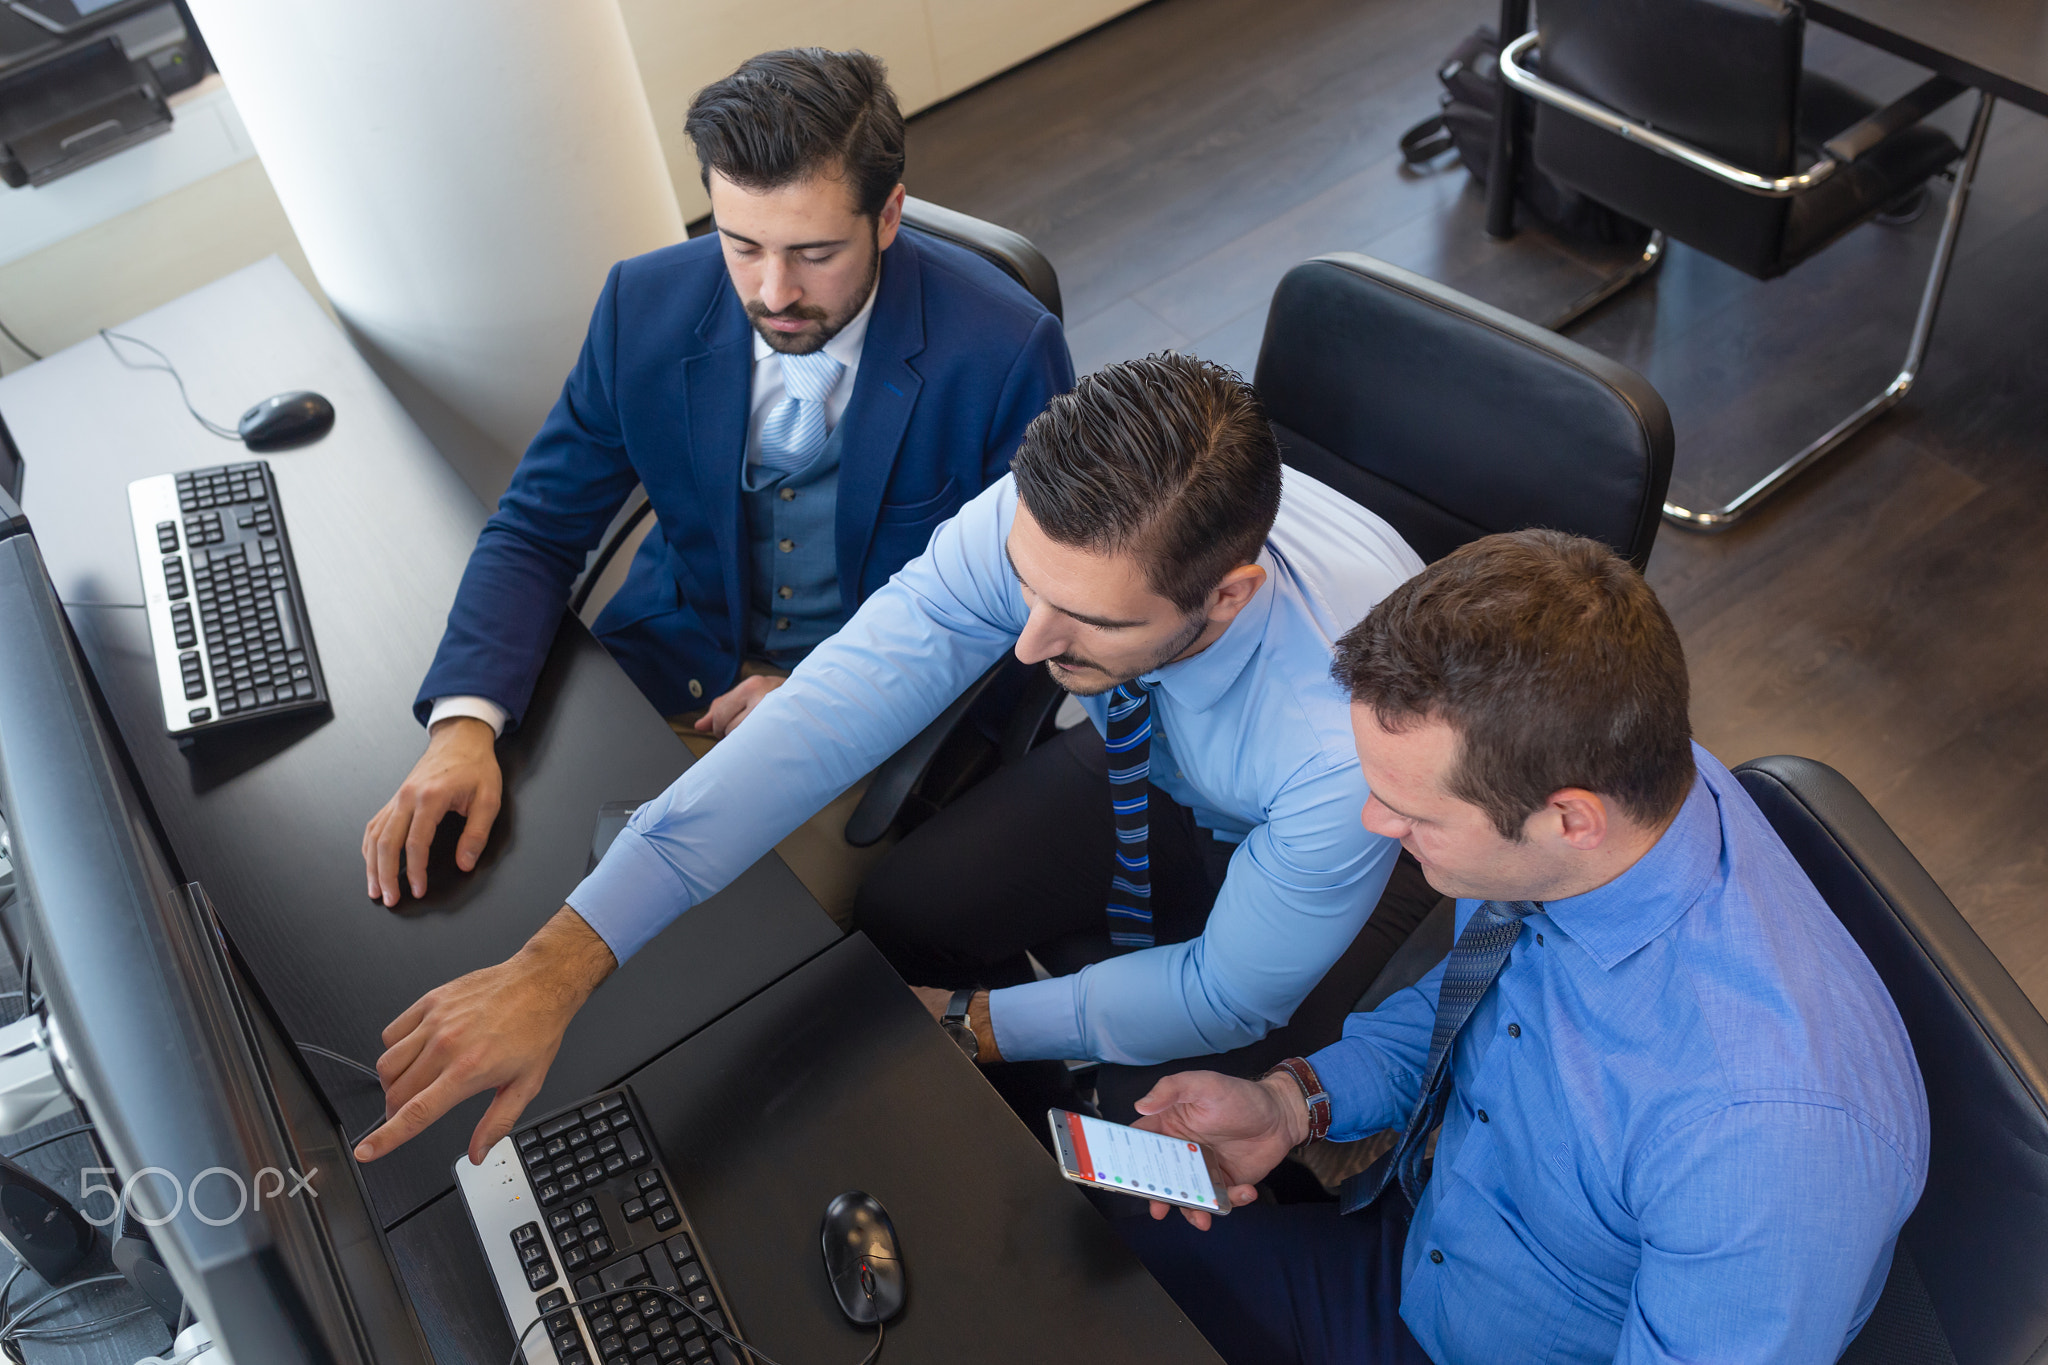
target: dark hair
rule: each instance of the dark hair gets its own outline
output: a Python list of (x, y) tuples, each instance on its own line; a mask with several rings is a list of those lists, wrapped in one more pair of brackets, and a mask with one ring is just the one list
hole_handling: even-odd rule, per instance
[(1110, 365), (1081, 379), (1073, 391), (1056, 397), (1027, 429), (1010, 465), (1020, 498), (1046, 535), (1056, 542), (1101, 553), (1132, 551), (1144, 561), (1152, 588), (1184, 612), (1195, 612), (1228, 571), (1256, 558), (1278, 512), (1282, 468), (1275, 439), (1256, 394), (1237, 374), (1214, 363), (1169, 352)]
[(694, 143), (707, 189), (711, 170), (753, 192), (775, 189), (821, 174), (847, 179), (860, 214), (877, 217), (892, 190), (901, 182), (905, 161), (905, 127), (882, 60), (862, 51), (832, 52), (816, 47), (767, 52), (747, 60), (731, 75), (700, 90), (691, 103), (684, 128)]
[(1424, 719), (1442, 720), (1460, 734), (1462, 749), (1448, 791), (1488, 812), (1503, 837), (1520, 840), (1525, 820), (1561, 788), (1579, 787), (1611, 799), (1640, 824), (1657, 824), (1675, 812), (1693, 785), (1688, 677), (1680, 638), (1655, 594), (1636, 569), (1602, 543), (1546, 529), (1491, 535), (1463, 546), (1395, 589), (1340, 641), (1332, 671), (1354, 702), (1371, 708), (1382, 726), (1397, 733)]

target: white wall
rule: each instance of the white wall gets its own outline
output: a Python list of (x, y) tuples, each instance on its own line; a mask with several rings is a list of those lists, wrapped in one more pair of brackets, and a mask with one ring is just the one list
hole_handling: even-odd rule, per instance
[(619, 0), (684, 217), (693, 220), (708, 212), (694, 153), (682, 129), (692, 95), (758, 52), (795, 45), (864, 49), (886, 61), (901, 108), (907, 115), (959, 92), (1142, 3), (1133, 0)]

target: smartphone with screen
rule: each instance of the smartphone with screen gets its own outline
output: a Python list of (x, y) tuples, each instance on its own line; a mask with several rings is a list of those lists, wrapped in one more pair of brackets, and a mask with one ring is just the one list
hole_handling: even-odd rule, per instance
[(1224, 1192), (1214, 1187), (1201, 1147), (1195, 1143), (1059, 1109), (1047, 1111), (1056, 1152), (1066, 1178), (1077, 1183), (1222, 1215), (1232, 1208)]

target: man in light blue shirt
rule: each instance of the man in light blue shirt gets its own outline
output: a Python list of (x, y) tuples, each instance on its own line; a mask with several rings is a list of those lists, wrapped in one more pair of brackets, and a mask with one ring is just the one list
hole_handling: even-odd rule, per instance
[(1311, 1137), (1353, 1140), (1394, 1128), (1395, 1147), (1345, 1186), (1339, 1205), (1253, 1205), (1223, 1218), (1119, 1223), (1146, 1262), (1230, 1361), (1641, 1362), (1834, 1362), (1870, 1313), (1926, 1176), (1927, 1103), (1903, 1023), (1874, 971), (1732, 775), (1689, 737), (1685, 667), (1675, 631), (1642, 578), (1604, 547), (1551, 532), (1524, 532), (1467, 545), (1391, 595), (1341, 644), (1335, 671), (1350, 692), (1362, 767), (1372, 787), (1363, 823), (1404, 843), (1436, 887), (1457, 897), (1457, 946), (1422, 982), (1348, 1022), (1343, 1040), (1250, 1083), (1199, 1071), (1172, 1076), (1138, 1104), (1146, 1126), (1207, 1144), (1237, 1205), (1291, 1147)]
[[(1398, 848), (1354, 819), (1367, 794), (1349, 738), (1346, 698), (1327, 673), (1336, 635), (1421, 564), (1383, 521), (1308, 478), (1282, 471), (1270, 428), (1247, 384), (1206, 362), (1170, 355), (1108, 367), (1057, 399), (1028, 430), (1013, 464), (1038, 471), (998, 482), (937, 532), (929, 549), (874, 595), (733, 733), (634, 817), (596, 869), (518, 956), (432, 992), (385, 1031), (388, 1123), (357, 1149), (361, 1160), (386, 1152), (470, 1093), (498, 1088), (470, 1148), (479, 1160), (538, 1088), (568, 1020), (599, 980), (677, 916), (722, 889), (802, 819), (918, 732), (1005, 651), (1050, 668), (1123, 752), (1115, 765), (1143, 808), (1146, 736), (1158, 741), (1152, 783), (1241, 835), (1205, 930), (1193, 940), (1135, 949), (1071, 975), (978, 996), (962, 1035), (984, 1060), (1094, 1057), (1148, 1063), (1233, 1049), (1282, 1025), (1352, 943), (1378, 900)], [(1082, 911), (1100, 921), (1117, 904), (1138, 933), (1146, 832), (1142, 816)], [(994, 849), (989, 878), (1014, 861), (1067, 858), (1065, 848)], [(975, 912), (979, 887), (956, 887), (963, 915)], [(1135, 709), (1103, 694), (1122, 685), (1144, 699)], [(945, 992), (926, 992), (927, 1004), (942, 1013)]]

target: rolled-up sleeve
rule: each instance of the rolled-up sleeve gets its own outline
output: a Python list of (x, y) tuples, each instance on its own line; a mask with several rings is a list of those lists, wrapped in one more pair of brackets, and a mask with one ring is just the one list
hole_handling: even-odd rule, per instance
[(1398, 853), (1398, 844), (1364, 831), (1357, 818), (1368, 792), (1355, 765), (1334, 765), (1320, 759), (1280, 789), (1266, 815), (1237, 848), (1202, 935), (1188, 942), (1139, 950), (1085, 968), (1072, 976), (1000, 990), (991, 994), (991, 1019), (999, 1048), (1008, 1059), (1080, 1058), (1140, 1065), (1226, 1051), (1260, 1039), (1288, 1018), (1352, 941), (1380, 898)]
[(598, 866), (567, 898), (622, 963), (680, 914), (722, 889), (785, 836), (916, 734), (1012, 645), (1024, 621), (1024, 607), (1003, 549), (1015, 505), (1014, 486), (1007, 477), (986, 490), (937, 531), (929, 548), (873, 596), (736, 729), (633, 817)]

